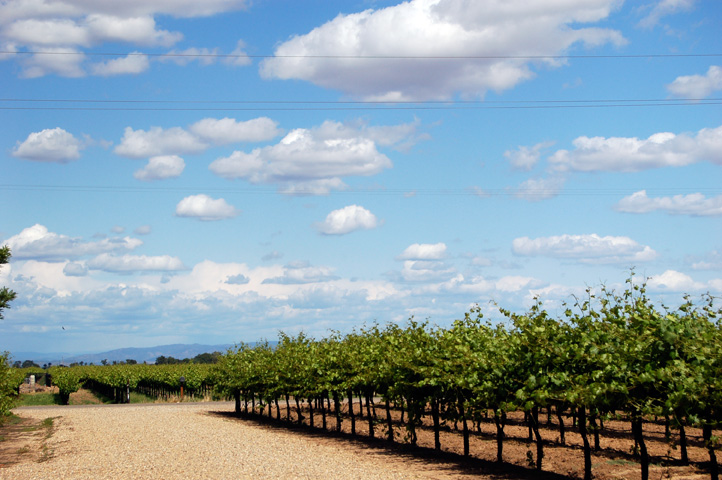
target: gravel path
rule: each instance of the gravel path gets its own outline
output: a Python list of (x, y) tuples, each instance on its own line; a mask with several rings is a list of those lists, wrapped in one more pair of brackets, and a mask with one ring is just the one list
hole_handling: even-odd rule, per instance
[(94, 479), (263, 479), (442, 479), (454, 478), (445, 470), (436, 470), (424, 462), (401, 456), (385, 455), (383, 450), (349, 447), (349, 443), (318, 436), (301, 434), (210, 413), (219, 411), (232, 412), (233, 404), (197, 403), (193, 404), (168, 404), (68, 407), (27, 407), (14, 410), (21, 416), (42, 419), (54, 417), (54, 433), (46, 443), (52, 458), (41, 463), (24, 463), (0, 470), (0, 479)]

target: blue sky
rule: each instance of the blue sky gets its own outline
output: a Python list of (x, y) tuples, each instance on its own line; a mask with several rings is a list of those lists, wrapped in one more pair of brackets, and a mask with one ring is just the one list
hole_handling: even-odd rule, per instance
[(0, 4), (0, 146), (0, 242), (13, 248), (12, 262), (0, 269), (0, 283), (19, 294), (0, 324), (0, 350), (80, 353), (173, 343), (234, 343), (301, 331), (317, 337), (372, 322), (402, 322), (411, 316), (444, 326), (478, 303), (490, 318), (499, 318), (493, 303), (521, 312), (538, 296), (553, 314), (588, 287), (622, 288), (631, 268), (648, 282), (650, 294), (672, 306), (684, 295), (722, 294), (722, 107), (722, 4), (716, 1), (670, 0), (627, 2), (619, 0), (414, 0), (408, 1), (152, 0), (116, 2), (9, 0)]

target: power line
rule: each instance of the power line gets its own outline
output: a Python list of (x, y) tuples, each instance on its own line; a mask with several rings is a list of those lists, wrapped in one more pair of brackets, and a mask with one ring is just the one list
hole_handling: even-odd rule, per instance
[(131, 57), (131, 56), (205, 58), (245, 58), (258, 59), (279, 58), (302, 59), (357, 59), (362, 60), (369, 59), (374, 60), (378, 59), (401, 60), (489, 60), (539, 60), (550, 59), (554, 60), (571, 59), (626, 59), (679, 58), (699, 58), (722, 57), (722, 53), (674, 54), (639, 54), (595, 55), (589, 54), (571, 55), (288, 55), (266, 54), (257, 55), (249, 54), (180, 53), (104, 52), (58, 51), (0, 51), (0, 54), (11, 55), (71, 55), (94, 56)]
[[(657, 188), (650, 187), (626, 188), (601, 188), (595, 189), (585, 188), (581, 189), (565, 188), (561, 191), (545, 188), (534, 189), (502, 188), (477, 190), (470, 188), (437, 189), (419, 188), (357, 188), (349, 187), (342, 190), (334, 190), (332, 194), (363, 194), (375, 196), (466, 196), (487, 197), (510, 196), (536, 196), (546, 194), (553, 194), (559, 196), (618, 196), (629, 195), (632, 190), (638, 191), (643, 189), (651, 196), (663, 196), (701, 193), (709, 195), (722, 194), (722, 188), (673, 187)], [(157, 193), (201, 191), (216, 193), (252, 195), (284, 194), (283, 190), (270, 187), (211, 187), (195, 186), (181, 187), (132, 185), (124, 186), (102, 185), (62, 185), (40, 184), (0, 184), (0, 189), (12, 191), (37, 191), (119, 193)], [(284, 193), (288, 195), (303, 195), (304, 191), (294, 190), (294, 194)]]
[(222, 100), (211, 99), (207, 100), (162, 100), (154, 99), (150, 100), (144, 99), (80, 99), (60, 98), (56, 99), (50, 98), (43, 99), (39, 98), (0, 98), (0, 102), (57, 103), (130, 103), (167, 104), (301, 104), (437, 104), (521, 104), (548, 103), (552, 104), (595, 103), (627, 103), (636, 102), (640, 103), (651, 102), (703, 102), (722, 101), (722, 98), (692, 98), (678, 99), (660, 98), (644, 99), (640, 98), (632, 99), (595, 99), (561, 100), (556, 99), (544, 100), (427, 100), (423, 101), (405, 100), (230, 100), (226, 99)]
[(227, 112), (250, 111), (326, 111), (401, 110), (528, 110), (610, 108), (692, 106), (697, 107), (713, 105), (722, 105), (722, 99), (693, 100), (668, 100), (604, 103), (597, 101), (582, 101), (578, 103), (542, 103), (533, 101), (528, 103), (522, 102), (505, 104), (493, 103), (473, 103), (449, 102), (409, 104), (383, 103), (368, 103), (350, 104), (346, 103), (310, 104), (313, 106), (290, 106), (306, 102), (288, 102), (281, 106), (275, 106), (273, 102), (267, 105), (235, 107), (207, 106), (203, 107), (154, 107), (132, 106), (116, 107), (102, 106), (98, 107), (86, 106), (0, 106), (0, 110), (13, 111), (167, 111), (212, 111)]

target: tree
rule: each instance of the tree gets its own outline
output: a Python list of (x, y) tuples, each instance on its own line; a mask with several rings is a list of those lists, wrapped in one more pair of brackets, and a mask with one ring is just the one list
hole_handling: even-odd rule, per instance
[[(10, 308), (9, 303), (16, 298), (16, 293), (6, 287), (2, 287), (0, 290), (0, 319), (4, 318), (2, 313), (5, 308)], [(0, 266), (8, 263), (11, 256), (11, 252), (9, 246), (6, 245), (0, 248)]]

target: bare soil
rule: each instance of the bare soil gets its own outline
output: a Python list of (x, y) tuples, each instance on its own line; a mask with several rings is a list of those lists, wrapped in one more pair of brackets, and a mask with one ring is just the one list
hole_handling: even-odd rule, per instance
[[(244, 425), (259, 425), (271, 435), (281, 437), (289, 435), (304, 437), (306, 444), (360, 455), (358, 459), (371, 456), (391, 466), (403, 462), (406, 474), (399, 478), (430, 478), (442, 480), (477, 478), (488, 479), (577, 479), (583, 477), (583, 455), (580, 436), (568, 417), (563, 417), (566, 425), (566, 445), (560, 445), (557, 417), (548, 425), (543, 414), (541, 433), (544, 440), (543, 472), (537, 472), (534, 467), (536, 460), (536, 444), (528, 440), (528, 427), (523, 424), (523, 414), (511, 413), (505, 431), (504, 464), (496, 464), (496, 448), (495, 425), (490, 421), (481, 421), (478, 426), (470, 424), (470, 457), (464, 457), (461, 424), (456, 426), (451, 422), (444, 425), (441, 432), (441, 451), (434, 450), (434, 433), (429, 419), (417, 430), (418, 442), (416, 447), (410, 447), (405, 428), (400, 422), (400, 411), (393, 409), (394, 431), (394, 444), (387, 440), (385, 412), (382, 405), (377, 405), (374, 426), (375, 439), (370, 438), (365, 407), (363, 417), (359, 417), (359, 404), (355, 402), (356, 434), (351, 436), (351, 422), (349, 416), (344, 416), (341, 433), (335, 433), (335, 415), (326, 415), (326, 431), (322, 429), (323, 422), (320, 410), (314, 410), (314, 428), (309, 427), (311, 414), (307, 408), (302, 409), (302, 424), (297, 424), (295, 404), (291, 409), (291, 422), (286, 422), (286, 405), (280, 404), (281, 422), (276, 419), (277, 412), (274, 404), (270, 419), (267, 406), (263, 415), (243, 414), (238, 417), (221, 404), (207, 403), (210, 415), (239, 423), (238, 430), (245, 429)], [(665, 438), (665, 425), (651, 421), (645, 423), (645, 440), (652, 460), (650, 479), (698, 480), (709, 479), (708, 458), (699, 429), (687, 429), (690, 465), (681, 465), (677, 431), (673, 430), (670, 438)], [(614, 420), (606, 422), (600, 436), (600, 449), (592, 453), (594, 479), (608, 480), (625, 479), (636, 480), (641, 478), (639, 459), (634, 453), (634, 442), (631, 436), (629, 422)], [(55, 427), (44, 429), (40, 418), (35, 415), (36, 420), (25, 419), (0, 428), (0, 479), (4, 470), (17, 464), (43, 462), (56, 456), (49, 439)], [(138, 440), (155, 434), (154, 427), (145, 419), (145, 432)], [(105, 406), (112, 409), (107, 412), (123, 411), (123, 406)], [(138, 445), (142, 452), (153, 447)], [(62, 421), (57, 428), (59, 432), (64, 428)], [(75, 448), (73, 440), (67, 447)], [(344, 415), (349, 412), (344, 404)]]
[[(376, 419), (374, 423), (374, 445), (420, 456), (428, 461), (455, 461), (465, 471), (474, 475), (491, 476), (486, 478), (573, 478), (584, 478), (584, 465), (581, 434), (572, 425), (572, 418), (564, 415), (565, 431), (565, 445), (561, 445), (558, 421), (555, 414), (548, 424), (546, 415), (540, 415), (540, 432), (544, 441), (543, 474), (535, 471), (537, 457), (536, 442), (529, 440), (529, 431), (522, 412), (509, 413), (508, 423), (504, 430), (503, 465), (496, 464), (496, 428), (491, 418), (476, 425), (469, 422), (470, 436), (470, 457), (463, 457), (462, 425), (451, 422), (442, 423), (440, 436), (441, 452), (434, 450), (434, 433), (430, 417), (424, 417), (424, 424), (417, 432), (417, 448), (410, 448), (406, 427), (400, 423), (401, 411), (392, 409), (395, 445), (390, 445), (387, 439), (386, 413), (383, 405), (376, 405)], [(708, 453), (704, 446), (701, 429), (686, 428), (689, 465), (683, 465), (680, 460), (679, 432), (673, 429), (669, 438), (665, 438), (665, 428), (662, 419), (656, 422), (651, 419), (644, 426), (645, 441), (650, 458), (650, 479), (698, 480), (710, 478)], [(624, 479), (633, 480), (641, 479), (641, 469), (629, 421), (610, 420), (605, 422), (599, 436), (599, 449), (592, 452), (592, 471), (595, 479), (606, 480)], [(368, 418), (364, 404), (363, 417), (359, 417), (359, 403), (354, 403), (356, 435), (351, 436), (351, 425), (346, 403), (343, 408), (342, 435), (335, 434), (336, 422), (334, 414), (326, 416), (326, 429), (330, 432), (329, 441), (337, 441), (337, 437), (370, 440)], [(276, 420), (277, 412), (275, 404), (272, 409), (273, 418), (269, 419), (267, 405), (263, 417), (256, 414), (242, 417), (265, 423), (274, 423), (283, 428), (299, 428), (286, 422), (286, 409), (283, 403), (280, 409), (282, 423)], [(314, 430), (322, 430), (322, 418), (320, 410), (314, 408)], [(310, 421), (309, 408), (302, 408), (303, 428), (308, 429)], [(291, 403), (291, 421), (297, 421), (295, 404)], [(593, 433), (588, 433), (589, 442), (594, 445)], [(447, 478), (461, 478), (454, 474)]]
[(48, 460), (52, 454), (47, 447), (46, 441), (52, 434), (52, 426), (49, 421), (45, 421), (20, 417), (11, 417), (0, 428), (0, 469), (13, 465), (26, 463), (41, 462)]

